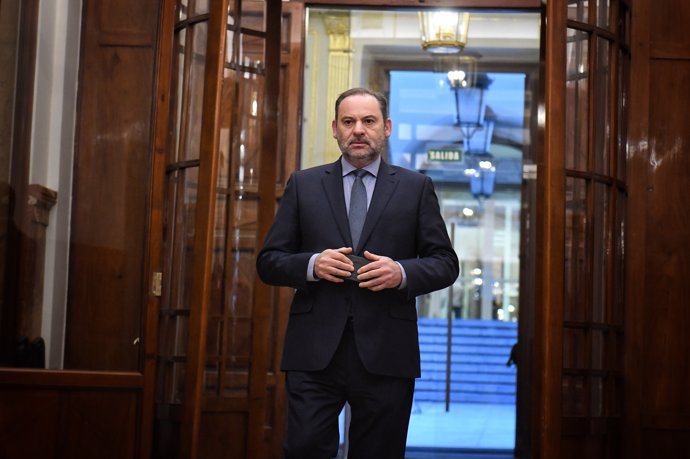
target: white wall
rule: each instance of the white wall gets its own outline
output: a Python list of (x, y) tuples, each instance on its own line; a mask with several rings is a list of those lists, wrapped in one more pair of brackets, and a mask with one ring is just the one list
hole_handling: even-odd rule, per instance
[(42, 0), (39, 7), (36, 73), (33, 116), (31, 162), (29, 179), (31, 184), (39, 184), (57, 192), (57, 202), (51, 211), (47, 235), (42, 327), (42, 335), (46, 342), (46, 368), (58, 368), (62, 367), (68, 263), (68, 247), (70, 216), (72, 171), (75, 133), (77, 81), (82, 0)]

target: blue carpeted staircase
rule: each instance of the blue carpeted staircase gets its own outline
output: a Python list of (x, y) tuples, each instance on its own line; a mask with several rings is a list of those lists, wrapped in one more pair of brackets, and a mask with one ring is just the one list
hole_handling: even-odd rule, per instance
[[(452, 327), (450, 402), (494, 404), (515, 404), (516, 366), (506, 366), (512, 346), (517, 342), (517, 323), (491, 320), (454, 319)], [(415, 390), (415, 402), (444, 402), (446, 386), (447, 321), (443, 319), (419, 318), (419, 324), (422, 376), (417, 380)]]

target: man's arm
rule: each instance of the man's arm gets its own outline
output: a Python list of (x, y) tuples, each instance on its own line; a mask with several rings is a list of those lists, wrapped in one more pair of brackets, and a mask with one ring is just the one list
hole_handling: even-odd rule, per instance
[(445, 223), (442, 217), (437, 196), (430, 178), (426, 177), (418, 210), (417, 223), (417, 251), (418, 255), (417, 259), (398, 260), (406, 272), (408, 297), (413, 297), (445, 288), (455, 282), (459, 274), (459, 264), (457, 256), (449, 238)]
[(318, 253), (304, 251), (302, 242), (301, 227), (309, 222), (300, 222), (298, 191), (298, 181), (294, 174), (288, 181), (285, 191), (272, 225), (266, 237), (263, 247), (257, 257), (256, 265), (259, 276), (266, 283), (274, 285), (287, 286), (298, 289), (306, 288), (309, 282), (316, 280), (321, 280), (333, 282), (343, 282), (353, 269), (353, 264), (345, 255), (351, 253), (352, 249), (348, 247), (342, 247), (335, 249), (326, 249)]
[(300, 229), (296, 180), (293, 174), (288, 181), (273, 222), (267, 234), (262, 248), (257, 257), (256, 264), (257, 271), (262, 281), (272, 285), (288, 286), (294, 288), (306, 288), (307, 284), (306, 273), (309, 260), (313, 253), (301, 252)]

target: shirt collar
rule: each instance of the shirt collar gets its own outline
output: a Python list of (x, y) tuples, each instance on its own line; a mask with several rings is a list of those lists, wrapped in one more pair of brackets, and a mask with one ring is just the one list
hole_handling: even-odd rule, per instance
[[(381, 156), (379, 155), (373, 162), (366, 166), (362, 168), (368, 172), (375, 177), (377, 176), (379, 168), (381, 161)], [(357, 169), (351, 164), (343, 157), (341, 157), (342, 173), (343, 177), (347, 175), (353, 171)]]

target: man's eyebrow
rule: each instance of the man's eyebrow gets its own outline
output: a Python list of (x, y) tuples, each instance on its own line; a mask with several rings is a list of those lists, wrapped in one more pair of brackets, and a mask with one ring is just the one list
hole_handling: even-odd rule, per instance
[(356, 120), (354, 119), (359, 119), (363, 121), (376, 121), (380, 119), (381, 118), (374, 114), (365, 115), (361, 117), (356, 117), (358, 116), (346, 114), (339, 117), (338, 120), (342, 122)]

